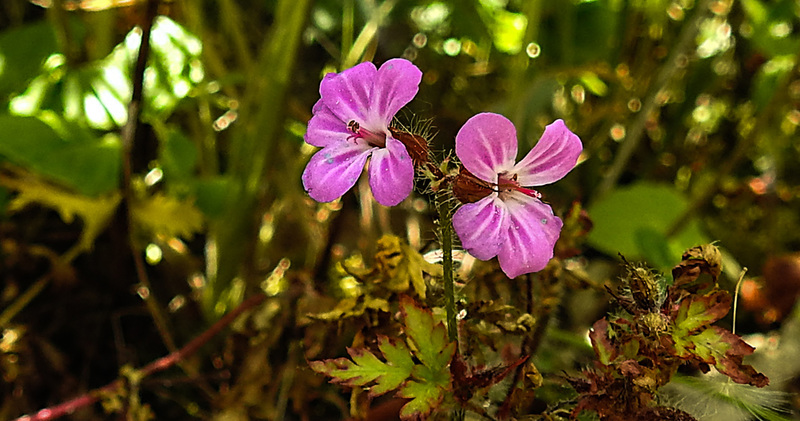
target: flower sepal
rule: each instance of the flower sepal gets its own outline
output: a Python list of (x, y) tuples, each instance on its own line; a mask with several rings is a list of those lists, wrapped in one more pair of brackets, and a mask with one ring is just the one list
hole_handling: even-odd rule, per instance
[(476, 202), (497, 191), (492, 184), (480, 179), (465, 168), (461, 167), (459, 174), (455, 176), (452, 186), (452, 190), (455, 197), (463, 204), (472, 203)]

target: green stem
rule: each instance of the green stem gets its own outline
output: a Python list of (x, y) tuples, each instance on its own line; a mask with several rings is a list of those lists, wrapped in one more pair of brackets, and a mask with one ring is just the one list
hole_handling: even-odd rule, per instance
[(458, 343), (455, 299), (454, 284), (454, 268), (452, 255), (453, 235), (452, 229), (451, 208), (447, 197), (443, 192), (436, 196), (436, 204), (439, 217), (439, 226), (440, 238), (443, 256), (443, 281), (444, 285), (446, 317), (449, 341)]
[(0, 328), (3, 328), (25, 307), (48, 285), (52, 277), (52, 274), (46, 274), (40, 278), (10, 305), (4, 309), (0, 315)]

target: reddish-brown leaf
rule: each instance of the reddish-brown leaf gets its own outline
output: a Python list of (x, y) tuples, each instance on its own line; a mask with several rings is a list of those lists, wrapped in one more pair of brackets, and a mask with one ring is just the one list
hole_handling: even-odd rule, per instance
[[(722, 259), (719, 250), (714, 246), (709, 244), (694, 247), (686, 251), (682, 256), (682, 260), (678, 265), (674, 267), (672, 272), (674, 281), (673, 288), (682, 287), (695, 281), (704, 273), (710, 275), (713, 281), (716, 282), (722, 270)], [(697, 289), (702, 289), (707, 286), (704, 282), (703, 285), (699, 285)]]
[(756, 371), (752, 366), (743, 364), (743, 357), (754, 353), (754, 348), (745, 342), (738, 336), (727, 330), (716, 326), (711, 327), (718, 336), (720, 341), (724, 342), (729, 346), (723, 355), (717, 356), (715, 366), (717, 370), (731, 378), (736, 383), (752, 385), (758, 387), (763, 387), (769, 385), (769, 378), (763, 374)]
[(616, 347), (609, 337), (609, 324), (605, 317), (594, 323), (589, 333), (589, 337), (595, 352), (600, 362), (605, 365), (609, 365), (619, 354)]

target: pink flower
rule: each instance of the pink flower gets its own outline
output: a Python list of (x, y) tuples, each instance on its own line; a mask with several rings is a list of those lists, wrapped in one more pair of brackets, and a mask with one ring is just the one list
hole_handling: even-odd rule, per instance
[(391, 59), (378, 69), (371, 63), (363, 63), (337, 74), (327, 74), (320, 85), (321, 98), (313, 107), (313, 116), (308, 124), (305, 141), (312, 145), (323, 148), (311, 158), (302, 176), (304, 187), (312, 198), (321, 202), (328, 202), (339, 198), (356, 183), (369, 157), (369, 183), (375, 199), (382, 205), (393, 206), (405, 199), (413, 189), (414, 166), (407, 150), (402, 142), (393, 137), (389, 127), (394, 115), (416, 95), (422, 74), (416, 66), (404, 59)]
[(481, 113), (468, 120), (456, 135), (456, 153), (464, 166), (454, 185), (454, 193), (464, 204), (453, 214), (453, 226), (465, 249), (478, 259), (487, 260), (497, 256), (502, 270), (510, 278), (544, 269), (551, 257), (563, 224), (554, 214), (550, 206), (542, 202), (539, 193), (526, 187), (550, 184), (564, 177), (576, 164), (582, 149), (581, 140), (568, 129), (561, 119), (547, 126), (540, 140), (521, 162), (516, 163), (517, 143), (515, 126), (506, 118), (494, 113)]

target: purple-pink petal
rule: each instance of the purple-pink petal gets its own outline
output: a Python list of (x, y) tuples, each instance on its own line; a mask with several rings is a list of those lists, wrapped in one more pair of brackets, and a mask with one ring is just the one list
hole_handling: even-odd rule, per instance
[(348, 130), (347, 125), (336, 116), (324, 103), (321, 99), (313, 107), (313, 115), (308, 124), (306, 133), (304, 136), (305, 141), (314, 146), (321, 147), (325, 147), (338, 142), (345, 141), (354, 134)]
[(497, 194), (492, 194), (476, 202), (462, 205), (452, 216), (453, 228), (461, 241), (463, 248), (475, 257), (482, 260), (488, 260), (496, 256), (500, 251), (508, 229), (508, 215), (504, 202), (498, 198)]
[(534, 198), (528, 197), (521, 193), (513, 193), (515, 197), (505, 201), (508, 207), (509, 219), (507, 232), (498, 255), (499, 264), (504, 273), (510, 278), (514, 278), (522, 274), (536, 272), (542, 270), (553, 256), (553, 250), (563, 225), (562, 221), (554, 215), (550, 206)]
[(560, 119), (547, 126), (541, 138), (531, 151), (514, 168), (512, 172), (516, 173), (519, 184), (523, 186), (538, 186), (552, 183), (562, 178), (574, 168), (582, 149), (582, 145), (580, 139), (566, 127), (565, 123)]
[(481, 179), (496, 184), (498, 174), (512, 169), (516, 160), (517, 148), (516, 130), (512, 122), (502, 115), (491, 113), (482, 113), (474, 116), (465, 123), (456, 135), (456, 154), (466, 169)]
[(362, 141), (355, 142), (342, 142), (326, 147), (319, 151), (311, 158), (304, 171), (302, 178), (305, 189), (314, 200), (321, 202), (330, 202), (340, 197), (355, 184), (370, 154), (376, 148), (371, 148)]
[(320, 85), (321, 101), (346, 125), (351, 119), (362, 123), (368, 114), (370, 105), (370, 95), (377, 73), (376, 67), (371, 62), (365, 62), (338, 73), (330, 73), (326, 75)]
[(422, 72), (413, 64), (409, 61), (404, 59), (393, 59), (384, 63), (378, 70), (370, 95), (370, 106), (367, 119), (364, 123), (370, 128), (375, 128), (390, 123), (395, 114), (404, 106), (410, 102), (417, 93), (422, 76)]
[(386, 148), (378, 148), (373, 151), (369, 167), (369, 182), (373, 195), (377, 202), (385, 206), (392, 206), (396, 205), (409, 196), (413, 188), (414, 170), (413, 163), (404, 145), (399, 141), (387, 135), (386, 142)]

